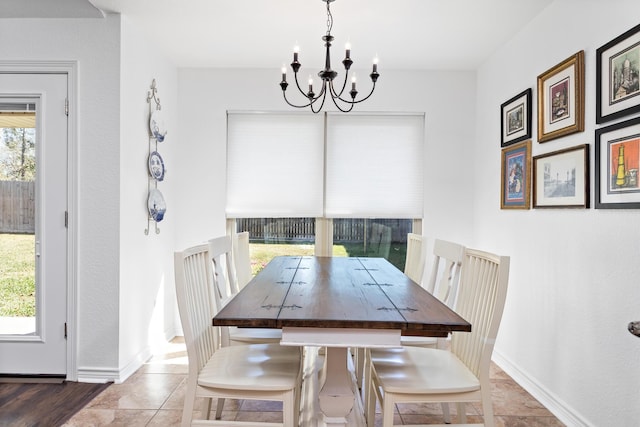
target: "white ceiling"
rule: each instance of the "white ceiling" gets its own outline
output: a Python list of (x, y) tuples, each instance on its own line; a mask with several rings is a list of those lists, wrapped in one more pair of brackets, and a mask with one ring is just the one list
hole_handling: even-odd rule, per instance
[[(120, 13), (162, 48), (163, 52), (179, 67), (279, 68), (291, 62), (293, 45), (299, 44), (302, 69), (320, 69), (323, 64), (324, 47), (321, 38), (326, 32), (326, 2), (318, 0), (15, 0), (0, 0), (0, 17), (62, 17), (94, 17), (98, 12), (92, 5), (106, 13), (115, 12)], [(333, 68), (340, 70), (345, 41), (351, 42), (354, 68), (368, 68), (373, 57), (377, 55), (380, 61), (379, 70), (382, 74), (385, 69), (475, 69), (501, 45), (507, 41), (554, 0), (336, 0), (330, 4), (334, 22), (332, 34), (335, 38), (332, 50)]]

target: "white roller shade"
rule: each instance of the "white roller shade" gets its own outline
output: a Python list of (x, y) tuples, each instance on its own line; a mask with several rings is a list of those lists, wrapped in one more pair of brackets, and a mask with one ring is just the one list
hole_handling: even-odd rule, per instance
[(323, 210), (323, 166), (324, 162), (323, 117), (306, 113), (269, 113), (229, 112), (227, 118), (228, 122), (227, 153), (227, 196), (226, 213), (228, 218), (269, 217), (321, 217)]
[(326, 176), (325, 217), (333, 218), (422, 218), (423, 214), (424, 114), (335, 114), (329, 113), (327, 119)]

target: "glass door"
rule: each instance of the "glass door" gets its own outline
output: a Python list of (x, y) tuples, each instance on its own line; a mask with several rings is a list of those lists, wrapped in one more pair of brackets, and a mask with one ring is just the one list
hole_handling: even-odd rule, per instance
[(0, 106), (0, 192), (1, 196), (0, 235), (0, 300), (0, 335), (36, 335), (36, 294), (35, 223), (36, 151), (36, 100), (18, 100), (4, 99)]
[(0, 225), (0, 376), (18, 377), (67, 376), (66, 320), (67, 316), (67, 227), (66, 223), (67, 201), (67, 118), (65, 108), (67, 93), (67, 74), (22, 74), (0, 73)]

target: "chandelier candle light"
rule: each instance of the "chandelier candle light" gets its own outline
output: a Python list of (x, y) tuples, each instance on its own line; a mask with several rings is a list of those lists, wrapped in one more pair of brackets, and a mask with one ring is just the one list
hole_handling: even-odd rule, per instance
[[(342, 97), (347, 85), (349, 69), (353, 63), (350, 57), (350, 45), (346, 44), (346, 51), (345, 58), (342, 62), (345, 68), (345, 79), (339, 92), (337, 92), (334, 86), (334, 80), (339, 74), (331, 69), (330, 48), (334, 38), (331, 34), (333, 19), (330, 9), (330, 3), (335, 0), (321, 0), (327, 4), (327, 33), (321, 38), (325, 43), (326, 50), (325, 67), (318, 74), (322, 82), (320, 92), (316, 95), (313, 90), (313, 80), (310, 75), (308, 85), (308, 92), (305, 93), (301, 88), (298, 79), (298, 74), (301, 64), (298, 60), (299, 51), (297, 45), (294, 49), (293, 58), (291, 65), (294, 75), (296, 85), (301, 94), (307, 98), (308, 102), (302, 105), (296, 105), (292, 103), (287, 99), (286, 92), (288, 85), (286, 78), (286, 67), (282, 66), (282, 80), (280, 84), (285, 101), (292, 107), (301, 108), (310, 107), (314, 113), (318, 113), (323, 107), (328, 92), (333, 102), (338, 109), (343, 112), (347, 112), (351, 111), (356, 103), (363, 102), (371, 96), (374, 90), (379, 74), (377, 70), (378, 58), (374, 58), (372, 71), (370, 75), (373, 85), (369, 94), (364, 98), (357, 100), (355, 99), (357, 95), (355, 72), (353, 75), (350, 93), (351, 101)], [(318, 109), (315, 108), (316, 102), (321, 99)]]

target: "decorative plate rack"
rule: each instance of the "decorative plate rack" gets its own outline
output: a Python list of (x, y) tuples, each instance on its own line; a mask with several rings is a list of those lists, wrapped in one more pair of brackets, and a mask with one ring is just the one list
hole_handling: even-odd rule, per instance
[(147, 163), (148, 174), (147, 223), (147, 227), (144, 232), (147, 236), (150, 231), (152, 221), (154, 226), (156, 235), (160, 233), (158, 223), (163, 220), (166, 210), (166, 204), (163, 196), (161, 192), (158, 188), (158, 183), (164, 180), (165, 174), (165, 164), (158, 150), (158, 144), (164, 141), (167, 133), (162, 116), (160, 100), (157, 94), (156, 80), (153, 79), (147, 98), (147, 102), (149, 105), (149, 127), (148, 150), (149, 153)]

